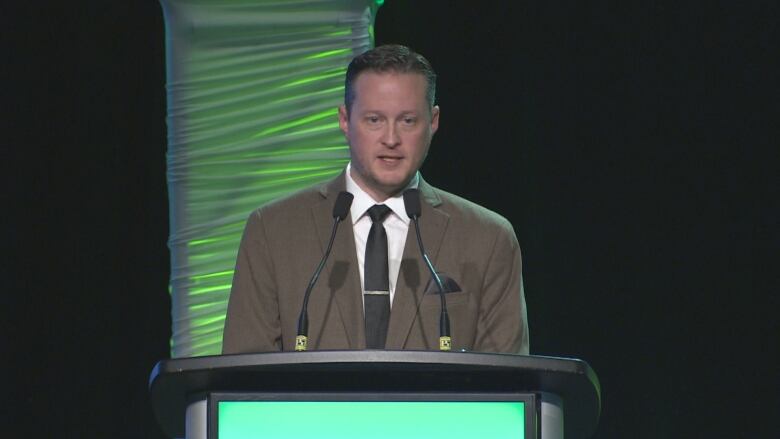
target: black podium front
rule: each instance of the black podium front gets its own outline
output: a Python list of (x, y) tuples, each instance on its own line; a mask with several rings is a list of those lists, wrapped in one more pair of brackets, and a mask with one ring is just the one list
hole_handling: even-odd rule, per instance
[[(296, 426), (305, 426), (310, 421), (308, 413), (318, 413), (322, 407), (339, 407), (348, 402), (350, 408), (375, 407), (377, 402), (385, 403), (377, 416), (390, 417), (377, 423), (380, 430), (400, 425), (404, 410), (395, 410), (399, 403), (426, 402), (413, 405), (413, 413), (420, 419), (426, 419), (417, 408), (433, 407), (432, 416), (446, 415), (432, 421), (443, 427), (456, 428), (463, 433), (475, 422), (483, 422), (485, 428), (495, 428), (499, 422), (487, 415), (470, 417), (467, 412), (449, 410), (455, 401), (459, 410), (490, 407), (512, 404), (525, 410), (519, 420), (526, 433), (515, 436), (549, 439), (572, 438), (588, 438), (594, 432), (600, 413), (600, 387), (594, 371), (582, 360), (547, 357), (498, 354), (401, 351), (313, 351), (235, 355), (173, 359), (160, 361), (151, 373), (150, 386), (153, 408), (165, 432), (172, 437), (226, 439), (218, 436), (219, 430), (224, 435), (227, 420), (219, 421), (221, 403), (238, 402), (239, 408), (268, 407), (262, 404), (247, 405), (246, 402), (285, 402), (285, 406), (296, 410), (318, 404), (313, 412), (297, 411), (303, 419), (285, 422), (284, 415), (271, 415), (270, 419), (285, 423), (282, 427), (293, 437), (306, 436)], [(272, 430), (269, 420), (251, 436), (263, 438), (263, 430)], [(246, 415), (256, 423), (263, 411)]]

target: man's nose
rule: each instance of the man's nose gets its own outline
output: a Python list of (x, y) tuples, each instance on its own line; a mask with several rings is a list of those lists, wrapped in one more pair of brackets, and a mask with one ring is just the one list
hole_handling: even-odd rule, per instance
[(400, 145), (401, 141), (398, 128), (395, 124), (391, 123), (387, 124), (382, 136), (381, 140), (383, 145), (387, 146), (392, 148)]

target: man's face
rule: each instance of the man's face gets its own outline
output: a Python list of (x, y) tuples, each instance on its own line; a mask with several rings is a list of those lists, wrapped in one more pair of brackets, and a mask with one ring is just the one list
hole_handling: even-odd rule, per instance
[(343, 104), (339, 109), (339, 124), (349, 143), (351, 156), (351, 176), (359, 186), (376, 200), (380, 202), (396, 194), (406, 186), (424, 161), (433, 135), (438, 128), (439, 110), (437, 106), (430, 108), (426, 96), (427, 81), (423, 75), (414, 73), (383, 73), (367, 71), (358, 75), (353, 84), (355, 98), (349, 116)]

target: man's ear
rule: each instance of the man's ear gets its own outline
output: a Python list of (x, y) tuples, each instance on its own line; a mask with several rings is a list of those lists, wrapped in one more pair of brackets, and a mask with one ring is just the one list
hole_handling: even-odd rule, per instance
[(436, 105), (432, 107), (431, 112), (431, 135), (435, 134), (438, 128), (439, 124), (440, 109), (438, 105)]
[(348, 135), (349, 127), (349, 118), (348, 113), (346, 108), (343, 104), (338, 107), (339, 126), (344, 135)]

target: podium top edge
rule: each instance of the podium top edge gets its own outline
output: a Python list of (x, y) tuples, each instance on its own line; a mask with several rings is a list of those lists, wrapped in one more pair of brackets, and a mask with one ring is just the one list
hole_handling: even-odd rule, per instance
[(166, 374), (193, 372), (225, 368), (242, 369), (275, 369), (279, 367), (290, 367), (312, 365), (337, 365), (341, 367), (358, 366), (363, 367), (367, 364), (404, 367), (424, 366), (436, 369), (462, 369), (471, 367), (488, 368), (526, 368), (544, 371), (587, 376), (592, 380), (597, 380), (595, 373), (585, 361), (579, 359), (545, 356), (463, 352), (410, 351), (371, 350), (341, 350), (335, 351), (281, 352), (221, 355), (167, 359), (159, 361), (152, 371), (149, 382), (150, 388), (158, 376)]

